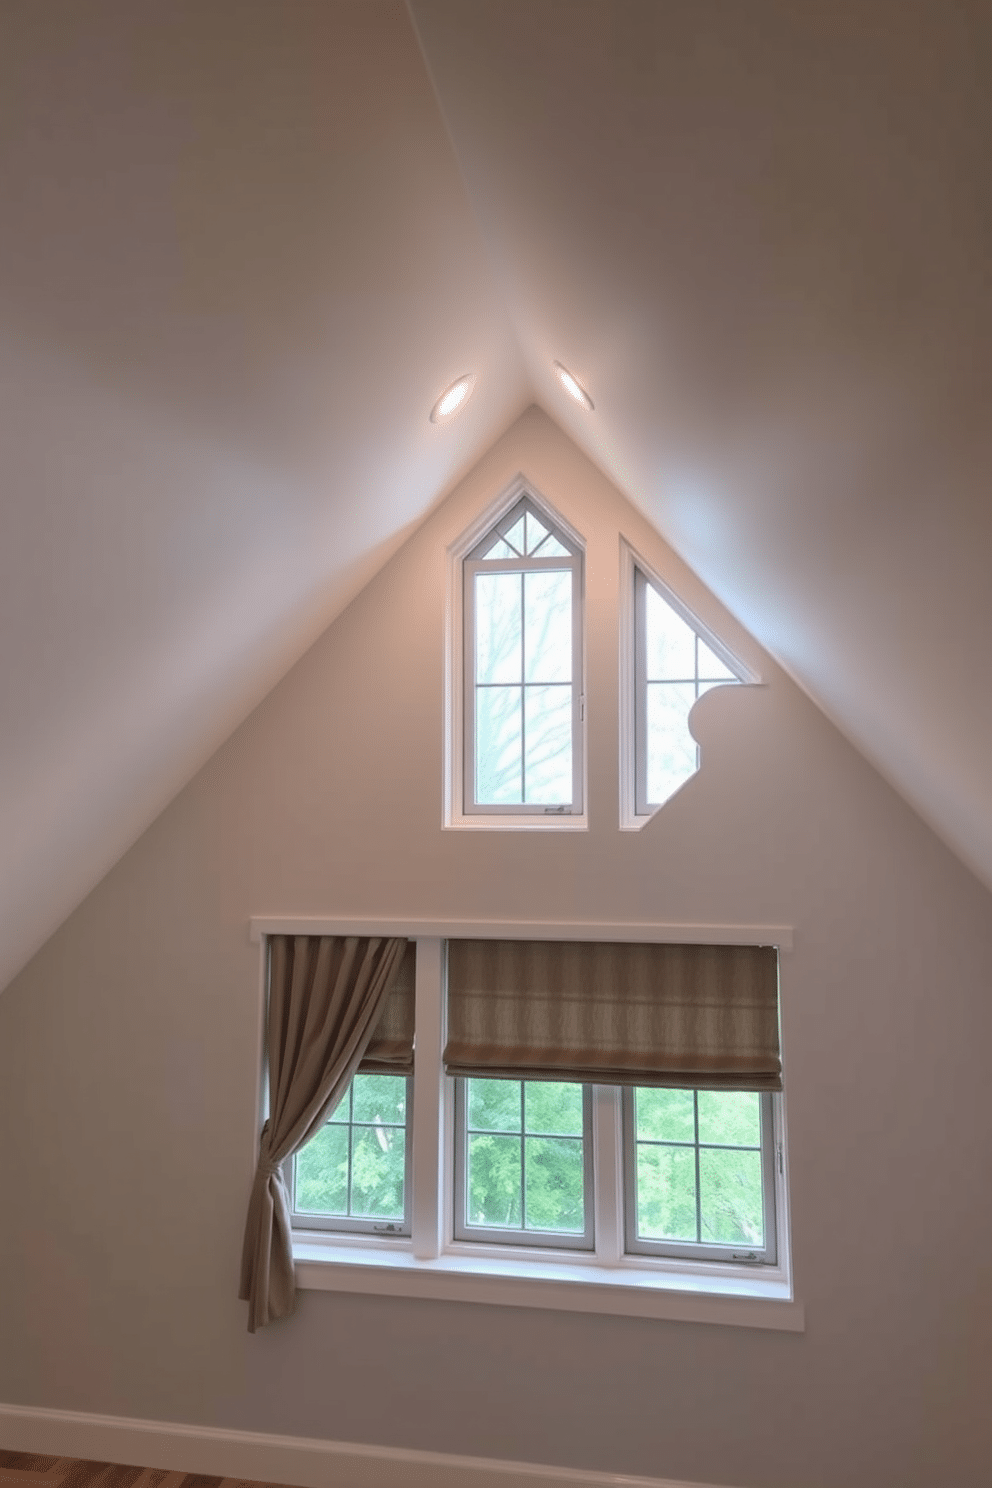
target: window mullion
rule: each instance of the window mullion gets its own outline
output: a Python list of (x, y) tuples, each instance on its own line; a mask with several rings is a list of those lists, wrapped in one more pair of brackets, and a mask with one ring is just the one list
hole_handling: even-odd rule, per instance
[(594, 1234), (596, 1259), (601, 1265), (618, 1264), (624, 1252), (623, 1211), (622, 1091), (620, 1087), (593, 1085), (594, 1204)]
[(420, 1259), (434, 1259), (443, 1249), (444, 1173), (442, 1146), (444, 1130), (444, 1101), (447, 1083), (443, 1075), (442, 1056), (444, 1035), (443, 964), (443, 942), (436, 938), (417, 938), (415, 1005), (416, 1032), (413, 1090), (412, 1219), (412, 1244), (414, 1255)]
[(694, 1126), (695, 1195), (696, 1199), (696, 1232), (697, 1243), (702, 1243), (701, 1205), (700, 1166), (699, 1138), (698, 1089), (693, 1094)]
[(526, 1182), (526, 1116), (525, 1083), (522, 1079), (519, 1083), (520, 1101), (520, 1181), (521, 1203), (521, 1231), (525, 1233), (527, 1226)]

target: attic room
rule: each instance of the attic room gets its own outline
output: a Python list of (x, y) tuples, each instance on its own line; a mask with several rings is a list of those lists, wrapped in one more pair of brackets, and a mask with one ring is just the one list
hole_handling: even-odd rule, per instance
[[(0, 1477), (60, 1487), (74, 1457), (171, 1474), (292, 1484), (722, 1488), (982, 1488), (990, 1482), (989, 1394), (992, 903), (990, 378), (992, 370), (992, 111), (986, 79), (992, 12), (977, 0), (709, 7), (678, 0), (88, 0), (8, 5), (0, 50), (2, 407), (0, 987)], [(773, 970), (773, 1075), (727, 1087), (760, 1110), (758, 1227), (727, 1233), (724, 1251), (640, 1224), (643, 1084), (586, 1075), (581, 1138), (586, 1220), (562, 1246), (478, 1228), (465, 1200), (479, 1066), (452, 1055), (458, 946), (530, 943), (709, 956), (756, 951)], [(298, 1196), (286, 1254), (296, 1293), (267, 1320), (238, 1290), (272, 1067), (276, 945), (307, 936), (415, 946), (406, 1165), (397, 1223), (309, 1224)], [(483, 783), (474, 576), (489, 561), (525, 582), (539, 567), (572, 574), (569, 780), (523, 815)], [(648, 696), (667, 685), (641, 663), (644, 613), (662, 600), (695, 649), (695, 685), (679, 716), (688, 765), (664, 788), (652, 786)], [(696, 1214), (702, 1214), (703, 1089), (659, 1075), (652, 1085), (695, 1110)], [(539, 526), (535, 549), (506, 547), (519, 501)], [(464, 376), (461, 405), (430, 417)]]

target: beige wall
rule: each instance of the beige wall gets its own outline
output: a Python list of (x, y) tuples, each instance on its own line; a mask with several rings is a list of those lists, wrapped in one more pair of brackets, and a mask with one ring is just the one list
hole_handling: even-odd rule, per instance
[[(223, 747), (0, 998), (0, 1401), (535, 1460), (762, 1488), (987, 1483), (991, 1103), (987, 1090), (992, 932), (989, 895), (683, 569), (641, 518), (540, 413), (532, 410), (499, 443)], [(782, 960), (783, 1012), (796, 1288), (808, 1311), (805, 1335), (307, 1292), (294, 1319), (249, 1338), (235, 1288), (254, 1128), (258, 956), (246, 935), (250, 914), (285, 913), (788, 923), (796, 950)], [(587, 537), (590, 831), (562, 834), (442, 832), (441, 771), (445, 547), (519, 470)], [(622, 532), (768, 684), (711, 695), (697, 711), (703, 770), (640, 834), (617, 831), (617, 585)]]

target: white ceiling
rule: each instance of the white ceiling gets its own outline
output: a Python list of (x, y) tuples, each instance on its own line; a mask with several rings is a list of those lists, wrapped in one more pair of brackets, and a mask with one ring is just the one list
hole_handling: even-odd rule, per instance
[[(986, 0), (875, 0), (710, 7), (693, 0), (413, 0), (411, 11), (384, 0), (177, 0), (157, 8), (120, 0), (49, 0), (8, 10), (0, 58), (0, 514), (0, 811), (0, 986), (11, 976), (451, 485), (531, 400), (537, 400), (648, 514), (689, 563), (990, 887), (992, 883), (992, 717), (986, 644), (992, 635), (992, 425), (986, 413), (992, 368), (992, 126), (987, 78), (992, 16)], [(442, 429), (425, 419), (438, 391), (467, 368), (480, 378), (464, 414)], [(568, 407), (549, 376), (552, 357), (568, 363), (597, 399), (593, 416)]]

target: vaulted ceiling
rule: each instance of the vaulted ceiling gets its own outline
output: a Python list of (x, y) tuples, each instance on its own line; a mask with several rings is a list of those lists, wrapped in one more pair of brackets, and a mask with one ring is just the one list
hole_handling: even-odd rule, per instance
[[(982, 880), (992, 887), (992, 582), (992, 172), (992, 113), (987, 79), (992, 13), (985, 0), (876, 0), (706, 6), (692, 0), (228, 0), (137, 6), (131, 0), (52, 0), (7, 8), (0, 59), (0, 687), (0, 986), (14, 973), (454, 482), (529, 403), (536, 400), (645, 512), (686, 560)], [(479, 377), (471, 401), (448, 426), (426, 420), (437, 393), (465, 369)], [(572, 406), (550, 376), (557, 357), (593, 392), (595, 413)]]

